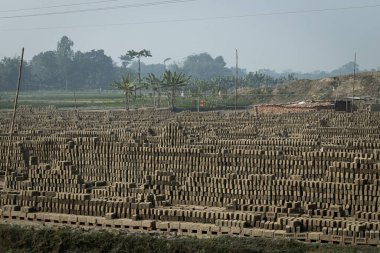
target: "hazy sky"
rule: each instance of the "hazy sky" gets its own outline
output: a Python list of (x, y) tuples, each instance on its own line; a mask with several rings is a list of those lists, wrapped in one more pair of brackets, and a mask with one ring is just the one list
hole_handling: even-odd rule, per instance
[[(222, 55), (229, 66), (235, 65), (235, 49), (239, 50), (239, 66), (251, 72), (264, 67), (278, 71), (289, 70), (297, 71), (332, 70), (354, 59), (355, 51), (361, 69), (380, 68), (380, 0), (320, 0), (316, 1), (298, 0), (150, 0), (19, 0), (0, 0), (0, 58), (19, 55), (21, 47), (25, 47), (25, 56), (27, 60), (42, 51), (54, 50), (59, 39), (66, 34), (74, 43), (74, 50), (88, 51), (94, 49), (102, 49), (117, 62), (120, 55), (131, 49), (139, 50), (144, 48), (151, 50), (153, 57), (144, 61), (148, 63), (162, 63), (165, 58), (169, 57), (180, 63), (187, 55), (208, 52), (214, 57)], [(80, 11), (71, 14), (66, 11)], [(50, 13), (62, 13), (54, 15)], [(46, 7), (61, 6), (53, 8)]]

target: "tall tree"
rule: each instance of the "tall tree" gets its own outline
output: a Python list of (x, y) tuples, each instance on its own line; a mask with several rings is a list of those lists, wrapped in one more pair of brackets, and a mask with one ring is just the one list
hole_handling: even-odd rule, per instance
[(170, 95), (170, 108), (173, 112), (175, 109), (175, 96), (178, 89), (180, 87), (186, 86), (188, 81), (192, 78), (183, 73), (178, 74), (177, 72), (165, 71), (165, 72), (162, 79), (162, 85), (169, 91)]
[(115, 68), (111, 57), (105, 55), (103, 50), (92, 50), (89, 52), (76, 52), (72, 63), (73, 67), (71, 71), (72, 80), (73, 84), (92, 89), (105, 88), (115, 79), (116, 75), (116, 68)]
[(127, 68), (128, 65), (132, 62), (133, 58), (127, 53), (128, 54), (122, 55), (118, 58), (122, 61), (122, 66), (123, 68)]
[(143, 49), (139, 51), (131, 50), (127, 51), (127, 53), (126, 54), (121, 56), (120, 58), (122, 61), (129, 62), (136, 58), (138, 59), (138, 88), (140, 88), (141, 84), (141, 57), (152, 57), (150, 50)]
[[(16, 89), (16, 85), (18, 74), (20, 61), (19, 57), (14, 57), (12, 58), (8, 57), (4, 57), (0, 62), (0, 91), (5, 91), (14, 90)], [(30, 80), (29, 75), (29, 67), (25, 61), (23, 63), (23, 68), (22, 83), (25, 84), (25, 81), (29, 81)], [(21, 86), (25, 88), (25, 85)]]
[(60, 70), (56, 52), (54, 51), (47, 51), (38, 54), (33, 57), (30, 63), (31, 69), (31, 76), (32, 82), (34, 86), (40, 89), (59, 89), (61, 88), (57, 82), (60, 76)]
[(185, 60), (183, 64), (182, 71), (183, 72), (195, 78), (202, 80), (208, 80), (214, 77), (221, 76), (229, 76), (233, 74), (230, 69), (226, 68), (226, 64), (222, 56), (219, 56), (214, 59), (207, 53), (203, 53), (201, 54), (188, 56)]
[(68, 89), (68, 76), (69, 68), (71, 65), (74, 56), (74, 52), (72, 48), (74, 44), (67, 36), (63, 36), (57, 44), (57, 51), (56, 49), (59, 64), (62, 69), (61, 76), (61, 78), (65, 86), (66, 90)]
[(130, 110), (129, 109), (130, 96), (135, 89), (135, 84), (130, 74), (125, 75), (120, 82), (114, 82), (114, 87), (123, 91), (125, 95), (126, 110)]

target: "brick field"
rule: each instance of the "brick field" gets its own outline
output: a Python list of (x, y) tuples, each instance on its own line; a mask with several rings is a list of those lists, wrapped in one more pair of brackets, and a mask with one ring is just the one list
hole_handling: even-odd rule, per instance
[(59, 110), (52, 108), (39, 109), (24, 107), (19, 109), (14, 132), (11, 141), (8, 132), (12, 116), (10, 112), (0, 111), (0, 218), (21, 221), (37, 221), (59, 225), (123, 229), (129, 231), (154, 231), (166, 233), (206, 235), (230, 235), (296, 239), (311, 242), (380, 245), (380, 114), (375, 112), (340, 113), (329, 110), (295, 112), (276, 115), (258, 113), (254, 110), (242, 112), (173, 113), (166, 111), (87, 111)]

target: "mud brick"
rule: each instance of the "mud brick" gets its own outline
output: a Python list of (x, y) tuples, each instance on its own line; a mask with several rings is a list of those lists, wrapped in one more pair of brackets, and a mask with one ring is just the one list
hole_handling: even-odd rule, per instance
[(36, 211), (34, 207), (24, 206), (22, 206), (20, 210), (21, 212), (26, 213), (32, 213)]
[(113, 219), (117, 218), (117, 214), (113, 212), (111, 213), (106, 213), (105, 215), (105, 219)]

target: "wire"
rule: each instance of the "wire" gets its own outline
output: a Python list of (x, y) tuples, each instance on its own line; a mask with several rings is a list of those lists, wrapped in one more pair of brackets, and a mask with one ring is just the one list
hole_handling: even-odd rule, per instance
[(0, 16), (0, 19), (11, 19), (18, 18), (35, 17), (44, 16), (57, 15), (75, 13), (91, 12), (100, 11), (131, 8), (143, 7), (152, 6), (162, 5), (173, 4), (181, 3), (199, 1), (197, 0), (169, 0), (165, 1), (151, 2), (146, 3), (142, 3), (123, 5), (114, 6), (106, 7), (101, 7), (88, 9), (74, 10), (61, 11), (51, 12), (42, 13), (28, 14), (19, 15), (5, 16)]
[[(40, 30), (63, 29), (93, 28), (99, 27), (118, 26), (136, 25), (153, 24), (164, 23), (187, 22), (200, 21), (215, 20), (234, 19), (239, 18), (256, 17), (267, 16), (288, 15), (310, 13), (326, 12), (337, 11), (344, 11), (358, 9), (379, 8), (380, 4), (375, 5), (355, 6), (347, 7), (331, 8), (302, 10), (296, 11), (271, 12), (265, 13), (248, 14), (244, 15), (220, 16), (200, 18), (176, 19), (165, 20), (147, 21), (138, 22), (116, 23), (89, 25), (58, 26), (43, 27), (29, 28), (19, 28), (13, 29), (9, 28), (5, 29), (0, 29), (0, 31), (19, 31)], [(196, 0), (187, 0), (190, 1), (198, 1)], [(0, 19), (3, 18), (5, 17), (0, 17)], [(183, 2), (188, 2), (184, 0)]]
[(39, 7), (29, 8), (16, 9), (4, 10), (0, 10), (0, 13), (12, 12), (25, 11), (36, 10), (47, 9), (63, 7), (68, 7), (84, 5), (92, 4), (96, 4), (110, 2), (114, 2), (121, 1), (123, 0), (105, 0), (101, 1), (91, 1), (79, 3), (71, 4), (55, 5)]

